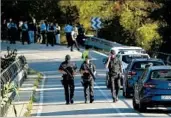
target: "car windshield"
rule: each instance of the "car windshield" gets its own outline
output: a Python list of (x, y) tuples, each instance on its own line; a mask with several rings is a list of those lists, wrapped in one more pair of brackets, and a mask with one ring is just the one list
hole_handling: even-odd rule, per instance
[(167, 80), (171, 81), (171, 69), (169, 70), (156, 70), (151, 72), (151, 79), (158, 80)]
[(132, 67), (132, 70), (143, 70), (149, 65), (154, 66), (165, 65), (161, 62), (157, 61), (137, 61), (139, 62), (135, 62)]
[(148, 58), (148, 56), (146, 55), (123, 55), (122, 57), (122, 61), (128, 64), (129, 63), (134, 59), (143, 58)]

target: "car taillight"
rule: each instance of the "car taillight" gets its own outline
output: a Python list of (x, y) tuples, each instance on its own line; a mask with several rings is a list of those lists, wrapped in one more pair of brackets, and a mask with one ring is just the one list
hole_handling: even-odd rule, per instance
[(145, 83), (143, 86), (146, 88), (155, 88), (157, 86), (151, 83)]
[(136, 75), (136, 72), (132, 71), (129, 71), (128, 74), (129, 75), (131, 76)]

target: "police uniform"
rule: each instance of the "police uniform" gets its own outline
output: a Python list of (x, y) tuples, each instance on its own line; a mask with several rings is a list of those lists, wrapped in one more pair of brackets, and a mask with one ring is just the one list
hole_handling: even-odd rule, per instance
[(82, 58), (84, 61), (86, 57), (89, 56), (89, 49), (87, 45), (86, 47), (82, 54)]
[(68, 55), (66, 55), (65, 60), (66, 61), (62, 62), (59, 68), (59, 71), (63, 71), (66, 73), (62, 76), (63, 78), (62, 83), (64, 87), (65, 95), (66, 104), (70, 104), (69, 103), (73, 104), (74, 100), (73, 101), (74, 95), (74, 91), (75, 87), (74, 82), (74, 77), (73, 75), (76, 70), (76, 65), (75, 65), (71, 62), (70, 61), (70, 56)]
[(53, 25), (51, 25), (47, 27), (48, 34), (47, 41), (47, 47), (49, 42), (53, 47), (54, 45), (55, 37), (55, 33), (56, 27)]
[(40, 31), (42, 36), (42, 43), (45, 44), (46, 36), (47, 25), (44, 23), (42, 23), (40, 27)]
[(69, 48), (72, 44), (72, 40), (71, 33), (73, 29), (73, 27), (72, 26), (68, 24), (68, 26), (67, 24), (64, 28), (65, 34), (66, 32), (66, 37), (68, 45)]
[(29, 45), (30, 43), (28, 33), (28, 27), (27, 23), (24, 23), (22, 26), (22, 43), (24, 46), (25, 39)]
[(13, 43), (14, 45), (17, 37), (17, 26), (14, 22), (10, 22), (12, 23), (9, 23), (8, 28), (11, 36), (10, 39), (10, 43), (12, 44)]
[[(88, 64), (87, 65), (86, 61), (84, 61), (80, 68), (80, 71), (82, 74), (82, 80), (83, 79), (82, 83), (84, 88), (84, 91), (85, 103), (87, 103), (88, 95), (88, 88), (89, 90), (90, 102), (91, 104), (94, 100), (94, 80), (92, 76), (89, 72), (90, 69), (93, 74), (95, 71), (95, 67), (91, 62)], [(86, 57), (86, 59), (88, 58), (90, 57)], [(86, 72), (85, 73), (84, 71), (88, 71)], [(82, 72), (83, 70), (83, 72), (83, 74)]]
[(120, 87), (120, 79), (121, 69), (121, 65), (120, 60), (116, 57), (110, 60), (108, 68), (109, 68), (109, 74), (111, 85), (111, 90), (113, 101), (114, 102), (116, 102), (118, 99), (118, 95)]

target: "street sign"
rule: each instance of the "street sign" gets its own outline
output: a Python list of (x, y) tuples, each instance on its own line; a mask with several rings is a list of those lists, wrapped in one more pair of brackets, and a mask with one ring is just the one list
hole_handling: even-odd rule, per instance
[(94, 30), (97, 30), (101, 28), (101, 21), (99, 17), (93, 17), (91, 20), (91, 25)]

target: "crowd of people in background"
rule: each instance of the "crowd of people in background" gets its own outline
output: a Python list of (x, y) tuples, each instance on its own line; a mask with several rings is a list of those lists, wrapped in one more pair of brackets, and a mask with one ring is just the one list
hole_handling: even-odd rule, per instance
[[(24, 45), (26, 41), (27, 43), (28, 44), (35, 43), (46, 44), (47, 46), (50, 44), (52, 46), (61, 44), (61, 27), (57, 24), (59, 23), (50, 22), (43, 20), (37, 24), (35, 20), (33, 20), (28, 22), (27, 20), (23, 21), (16, 22), (12, 19), (10, 17), (9, 21), (5, 20), (3, 21), (2, 26), (2, 39), (7, 40), (11, 43), (9, 44), (15, 44), (17, 40), (18, 41), (22, 41), (20, 42)], [(79, 47), (78, 44), (83, 45), (84, 45), (85, 30), (83, 26), (83, 25), (80, 24), (74, 25), (70, 23), (69, 23), (64, 27), (64, 31), (66, 34), (66, 38), (68, 45), (71, 49), (72, 52), (74, 44), (79, 51)]]

